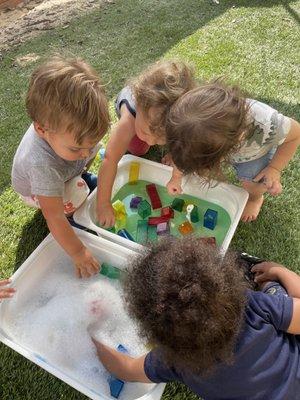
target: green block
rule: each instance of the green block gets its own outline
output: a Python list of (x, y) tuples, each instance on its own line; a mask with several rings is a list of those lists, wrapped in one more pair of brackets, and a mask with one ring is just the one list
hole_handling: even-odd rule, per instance
[(146, 242), (147, 240), (148, 224), (146, 220), (138, 220), (137, 227), (136, 241), (141, 244)]
[(112, 233), (115, 233), (116, 231), (114, 226), (111, 227), (106, 229), (108, 231)]
[(121, 275), (121, 271), (117, 268), (107, 263), (102, 263), (100, 273), (105, 276), (111, 279), (120, 279)]
[(195, 223), (199, 222), (199, 216), (198, 207), (194, 205), (194, 207), (190, 215), (191, 217), (191, 222)]
[(138, 208), (138, 213), (143, 219), (151, 215), (151, 207), (147, 200), (143, 200), (139, 203)]
[(175, 210), (181, 212), (183, 208), (184, 204), (184, 200), (179, 198), (175, 198), (172, 203), (171, 207)]
[(151, 225), (148, 226), (147, 237), (148, 241), (153, 242), (157, 241), (157, 227), (152, 225)]

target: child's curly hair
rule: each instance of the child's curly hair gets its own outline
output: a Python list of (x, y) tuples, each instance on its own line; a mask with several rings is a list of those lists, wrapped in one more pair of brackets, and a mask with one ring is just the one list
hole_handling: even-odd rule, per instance
[(174, 162), (178, 169), (186, 174), (195, 173), (208, 180), (215, 179), (223, 179), (222, 166), (230, 163), (231, 156), (240, 148), (244, 134), (247, 130), (247, 117), (248, 107), (245, 99), (238, 87), (227, 86), (219, 79), (202, 85), (185, 94), (174, 103), (169, 112), (166, 125), (167, 143)]
[(203, 244), (195, 236), (181, 239), (173, 239), (163, 240), (135, 260), (125, 281), (125, 297), (130, 315), (138, 322), (142, 337), (152, 344), (161, 348), (169, 364), (187, 368), (193, 372), (204, 375), (211, 372), (218, 362), (230, 363), (233, 359), (233, 350), (236, 339), (243, 323), (244, 310), (246, 302), (246, 285), (242, 271), (237, 267), (236, 258), (231, 252), (222, 258), (217, 248)]
[[(128, 83), (132, 89), (137, 105), (147, 118), (149, 118), (151, 132), (158, 136), (165, 136), (165, 131), (166, 118), (170, 108), (175, 101), (182, 95), (195, 87), (197, 83), (193, 75), (193, 71), (188, 65), (181, 61), (161, 61), (151, 65), (137, 77)], [(155, 108), (154, 116), (149, 114), (150, 108)]]

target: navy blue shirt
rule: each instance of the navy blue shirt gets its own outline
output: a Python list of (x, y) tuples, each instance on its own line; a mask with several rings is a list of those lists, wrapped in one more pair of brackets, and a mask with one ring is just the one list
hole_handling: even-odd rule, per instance
[(245, 312), (245, 324), (239, 335), (235, 349), (235, 359), (232, 365), (220, 364), (214, 371), (212, 375), (205, 379), (186, 370), (167, 365), (159, 349), (152, 350), (146, 357), (144, 367), (147, 377), (152, 381), (157, 383), (161, 382), (178, 381), (183, 382), (195, 392), (206, 400), (300, 400), (300, 336), (286, 333), (291, 321), (293, 309), (293, 299), (283, 295), (274, 296), (261, 292), (249, 291), (248, 302)]

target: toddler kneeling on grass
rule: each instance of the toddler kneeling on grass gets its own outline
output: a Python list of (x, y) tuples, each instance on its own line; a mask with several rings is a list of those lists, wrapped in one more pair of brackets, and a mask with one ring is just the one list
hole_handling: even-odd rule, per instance
[(107, 131), (109, 124), (108, 106), (103, 87), (97, 74), (90, 66), (80, 59), (66, 59), (54, 57), (36, 69), (32, 75), (26, 101), (27, 111), (33, 122), (23, 137), (14, 158), (12, 172), (12, 185), (27, 205), (40, 208), (47, 222), (50, 231), (57, 241), (73, 260), (78, 277), (88, 277), (98, 272), (99, 264), (77, 236), (71, 227), (67, 218), (81, 205), (88, 195), (97, 185), (97, 177), (85, 172), (96, 154), (99, 147), (99, 141)]
[(94, 340), (99, 359), (110, 372), (124, 381), (153, 382), (163, 382), (178, 381), (184, 383), (205, 400), (229, 399), (250, 400), (270, 399), (275, 400), (298, 400), (300, 390), (300, 276), (276, 263), (264, 262), (256, 265), (251, 269), (262, 291), (253, 291), (248, 288), (242, 271), (234, 254), (228, 253), (222, 260), (217, 249), (201, 244), (197, 238), (189, 238), (163, 241), (143, 255), (139, 256), (129, 270), (125, 285), (125, 296), (131, 316), (137, 320), (142, 337), (156, 347), (147, 354), (137, 358), (132, 358)]

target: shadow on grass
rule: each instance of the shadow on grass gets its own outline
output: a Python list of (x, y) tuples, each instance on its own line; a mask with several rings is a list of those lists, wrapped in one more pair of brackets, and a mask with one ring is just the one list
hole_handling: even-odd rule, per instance
[(47, 235), (49, 232), (46, 222), (40, 210), (38, 210), (34, 215), (34, 217), (25, 225), (24, 225), (18, 245), (16, 254), (14, 273), (20, 266), (29, 256)]

